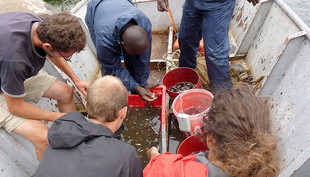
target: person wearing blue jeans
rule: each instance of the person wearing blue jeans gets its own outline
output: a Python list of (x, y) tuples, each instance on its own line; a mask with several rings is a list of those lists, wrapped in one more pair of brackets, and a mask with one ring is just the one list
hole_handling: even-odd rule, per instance
[[(185, 0), (179, 34), (179, 44), (181, 52), (179, 60), (179, 67), (188, 67), (194, 69), (197, 64), (197, 52), (201, 38), (203, 38), (204, 44), (205, 58), (212, 91), (216, 92), (222, 89), (228, 89), (232, 88), (232, 82), (230, 78), (229, 62), (228, 62), (230, 46), (228, 34), (231, 19), (235, 6), (236, 0)], [(168, 11), (168, 0), (158, 0), (158, 11)], [(260, 0), (248, 0), (251, 4), (251, 1), (255, 6)]]

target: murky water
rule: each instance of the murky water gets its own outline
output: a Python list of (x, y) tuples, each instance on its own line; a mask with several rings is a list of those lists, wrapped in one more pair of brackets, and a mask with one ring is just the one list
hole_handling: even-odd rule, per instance
[(168, 151), (175, 154), (177, 153), (177, 150), (182, 141), (185, 139), (182, 132), (179, 129), (177, 119), (174, 115), (175, 114), (169, 114), (168, 133)]
[(146, 105), (145, 107), (141, 108), (128, 108), (128, 113), (126, 118), (124, 122), (128, 129), (122, 132), (123, 137), (123, 141), (134, 146), (137, 150), (141, 160), (144, 166), (149, 162), (146, 151), (153, 146), (158, 147), (159, 145), (159, 133), (161, 121), (160, 122), (161, 108), (155, 108), (150, 105)]

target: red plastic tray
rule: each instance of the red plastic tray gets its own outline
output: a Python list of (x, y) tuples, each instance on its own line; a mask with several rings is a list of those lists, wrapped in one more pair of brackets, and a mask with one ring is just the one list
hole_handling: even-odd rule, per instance
[[(161, 120), (160, 139), (160, 148), (159, 146), (161, 153), (162, 153), (166, 152), (167, 148), (166, 143), (166, 129), (165, 120), (166, 120), (165, 116), (166, 98), (166, 87), (164, 86), (158, 86), (153, 88), (152, 87), (151, 92), (154, 93), (157, 97), (157, 99), (150, 103), (155, 107), (161, 107)], [(128, 106), (131, 107), (144, 107), (149, 102), (144, 101), (136, 94), (132, 95), (128, 95)]]

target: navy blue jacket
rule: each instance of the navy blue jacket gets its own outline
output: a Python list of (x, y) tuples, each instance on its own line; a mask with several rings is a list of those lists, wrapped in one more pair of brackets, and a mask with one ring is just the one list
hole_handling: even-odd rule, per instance
[[(101, 66), (102, 75), (113, 75), (119, 77), (129, 91), (136, 91), (138, 85), (145, 88), (150, 72), (149, 66), (151, 51), (151, 43), (152, 39), (151, 34), (151, 28), (152, 26), (150, 21), (140, 10), (136, 8), (130, 0), (91, 0), (87, 5), (87, 13), (85, 17), (85, 21), (87, 25), (97, 52), (97, 56)], [(150, 44), (148, 49), (140, 55), (130, 55), (122, 48), (120, 44), (123, 31), (130, 24), (135, 24), (141, 26), (147, 33)], [(124, 57), (126, 69), (121, 66), (121, 60), (119, 57), (123, 55)]]
[(100, 124), (90, 121), (77, 111), (73, 111), (57, 119), (50, 128), (48, 132), (49, 145), (45, 151), (36, 172), (35, 172), (34, 177), (95, 177), (142, 177), (143, 166), (136, 150), (134, 147), (120, 140), (113, 138), (113, 132), (108, 128)]

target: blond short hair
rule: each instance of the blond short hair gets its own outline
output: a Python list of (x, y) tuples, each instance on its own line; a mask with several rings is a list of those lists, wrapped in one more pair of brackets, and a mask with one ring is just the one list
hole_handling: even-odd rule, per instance
[(118, 78), (113, 76), (107, 75), (95, 81), (87, 87), (87, 99), (86, 97), (87, 104), (87, 113), (89, 118), (92, 118), (102, 122), (111, 122), (115, 120), (118, 116), (119, 110), (128, 104), (128, 97), (127, 90), (122, 81)]

